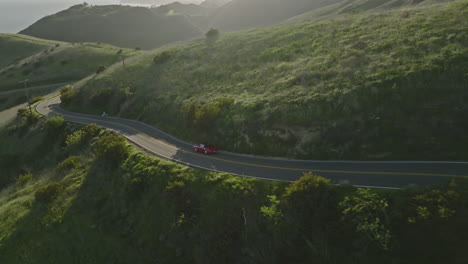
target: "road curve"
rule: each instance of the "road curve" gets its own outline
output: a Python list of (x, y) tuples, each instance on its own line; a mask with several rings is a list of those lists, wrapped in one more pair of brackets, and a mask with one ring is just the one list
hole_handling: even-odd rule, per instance
[(137, 121), (118, 118), (87, 115), (65, 111), (59, 107), (60, 97), (56, 97), (40, 103), (36, 108), (38, 112), (45, 116), (61, 116), (67, 121), (76, 123), (87, 124), (93, 123), (106, 128), (113, 130), (122, 135), (137, 145), (160, 157), (193, 167), (213, 171), (229, 173), (233, 175), (279, 181), (294, 181), (300, 178), (304, 173), (309, 172), (331, 179), (336, 184), (351, 184), (356, 186), (380, 188), (400, 188), (408, 186), (414, 186), (433, 185), (446, 183), (452, 179), (468, 179), (468, 162), (390, 161), (375, 162), (361, 161), (328, 161), (292, 160), (251, 156), (222, 152), (215, 155), (207, 155), (196, 153), (192, 150), (192, 144), (179, 140), (151, 126)]

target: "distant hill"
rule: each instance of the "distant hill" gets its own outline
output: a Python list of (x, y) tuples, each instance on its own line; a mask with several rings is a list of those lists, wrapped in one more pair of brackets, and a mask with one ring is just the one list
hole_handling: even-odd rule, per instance
[(200, 2), (200, 6), (208, 7), (212, 8), (217, 7), (219, 7), (231, 1), (232, 0), (206, 0), (201, 3)]
[(172, 42), (191, 38), (202, 35), (203, 32), (184, 15), (172, 14), (162, 14), (143, 7), (135, 7), (112, 5), (114, 6), (90, 6), (82, 4), (74, 6), (66, 10), (44, 18), (40, 20), (21, 32), (23, 34), (48, 39), (72, 42), (102, 42), (122, 47), (132, 48), (139, 47), (145, 49), (151, 49)]

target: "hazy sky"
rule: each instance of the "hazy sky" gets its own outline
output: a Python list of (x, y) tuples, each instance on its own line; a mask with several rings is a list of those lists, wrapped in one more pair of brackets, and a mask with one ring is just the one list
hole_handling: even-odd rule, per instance
[[(120, 0), (88, 0), (84, 1), (70, 0), (0, 0), (0, 33), (16, 33), (24, 29), (44, 16), (50, 15), (67, 8), (73, 5), (85, 2), (95, 5), (120, 4)], [(176, 0), (184, 3), (190, 2), (198, 3), (202, 0)], [(160, 0), (164, 3), (177, 1), (175, 0)]]

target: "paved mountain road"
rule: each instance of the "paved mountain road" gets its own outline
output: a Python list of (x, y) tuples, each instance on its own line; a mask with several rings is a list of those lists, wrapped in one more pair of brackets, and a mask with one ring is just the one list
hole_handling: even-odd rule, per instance
[(456, 178), (468, 179), (468, 162), (391, 161), (383, 162), (351, 161), (316, 161), (294, 160), (260, 157), (221, 152), (215, 155), (206, 155), (194, 152), (191, 144), (184, 142), (162, 132), (153, 127), (140, 122), (126, 119), (79, 114), (65, 111), (59, 108), (60, 98), (56, 97), (41, 103), (37, 107), (38, 112), (46, 116), (63, 116), (66, 121), (84, 124), (94, 123), (98, 125), (118, 132), (134, 143), (158, 156), (190, 166), (213, 171), (225, 172), (240, 176), (282, 181), (294, 181), (298, 179), (306, 172), (311, 172), (330, 179), (335, 183), (346, 183), (358, 186), (385, 188), (399, 188), (412, 185), (421, 186), (421, 185), (442, 184)]

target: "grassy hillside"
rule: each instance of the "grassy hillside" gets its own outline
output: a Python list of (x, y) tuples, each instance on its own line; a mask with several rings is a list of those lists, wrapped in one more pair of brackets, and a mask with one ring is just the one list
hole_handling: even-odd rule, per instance
[(155, 125), (172, 134), (195, 142), (210, 141), (226, 150), (248, 153), (318, 159), (415, 159), (468, 160), (467, 142), (468, 86), (468, 39), (466, 34), (467, 0), (439, 6), (369, 15), (360, 15), (315, 23), (305, 23), (222, 35), (216, 43), (197, 41), (148, 56), (124, 69), (120, 68), (92, 80), (79, 90), (66, 95), (67, 107), (79, 111), (98, 113), (105, 111), (112, 114), (141, 120)]
[(0, 69), (15, 63), (25, 58), (33, 55), (43, 50), (51, 47), (56, 44), (52, 41), (41, 40), (19, 35), (1, 34), (0, 37)]
[(345, 1), (312, 10), (286, 20), (289, 23), (296, 23), (306, 21), (316, 21), (349, 14), (354, 14), (368, 12), (381, 12), (386, 10), (407, 8), (411, 7), (445, 3), (455, 1), (453, 0), (389, 0), (349, 0)]
[(89, 43), (69, 43), (44, 40), (22, 35), (0, 34), (0, 51), (8, 51), (8, 55), (0, 59), (3, 65), (0, 69), (0, 91), (23, 88), (23, 84), (18, 82), (28, 79), (28, 86), (30, 87), (39, 85), (57, 83), (78, 80), (95, 72), (99, 66), (109, 66), (119, 61), (122, 56), (127, 57), (140, 53), (139, 51), (123, 49), (103, 44)]
[(464, 263), (466, 259), (467, 235), (468, 195), (466, 186), (454, 184), (422, 190), (380, 191), (360, 190), (347, 186), (332, 186), (326, 179), (309, 175), (292, 184), (261, 181), (199, 171), (145, 156), (127, 145), (122, 138), (93, 126), (79, 127), (65, 123), (59, 117), (47, 120), (19, 119), (9, 127), (0, 131), (0, 180), (0, 262), (9, 264), (48, 263), (180, 263), (435, 263)]
[(171, 42), (188, 39), (202, 35), (202, 32), (186, 16), (182, 15), (162, 14), (143, 7), (117, 6), (119, 5), (100, 6), (76, 5), (66, 10), (40, 20), (21, 32), (23, 34), (49, 39), (71, 42), (102, 42), (122, 47), (131, 48), (139, 47), (145, 49), (155, 48)]

